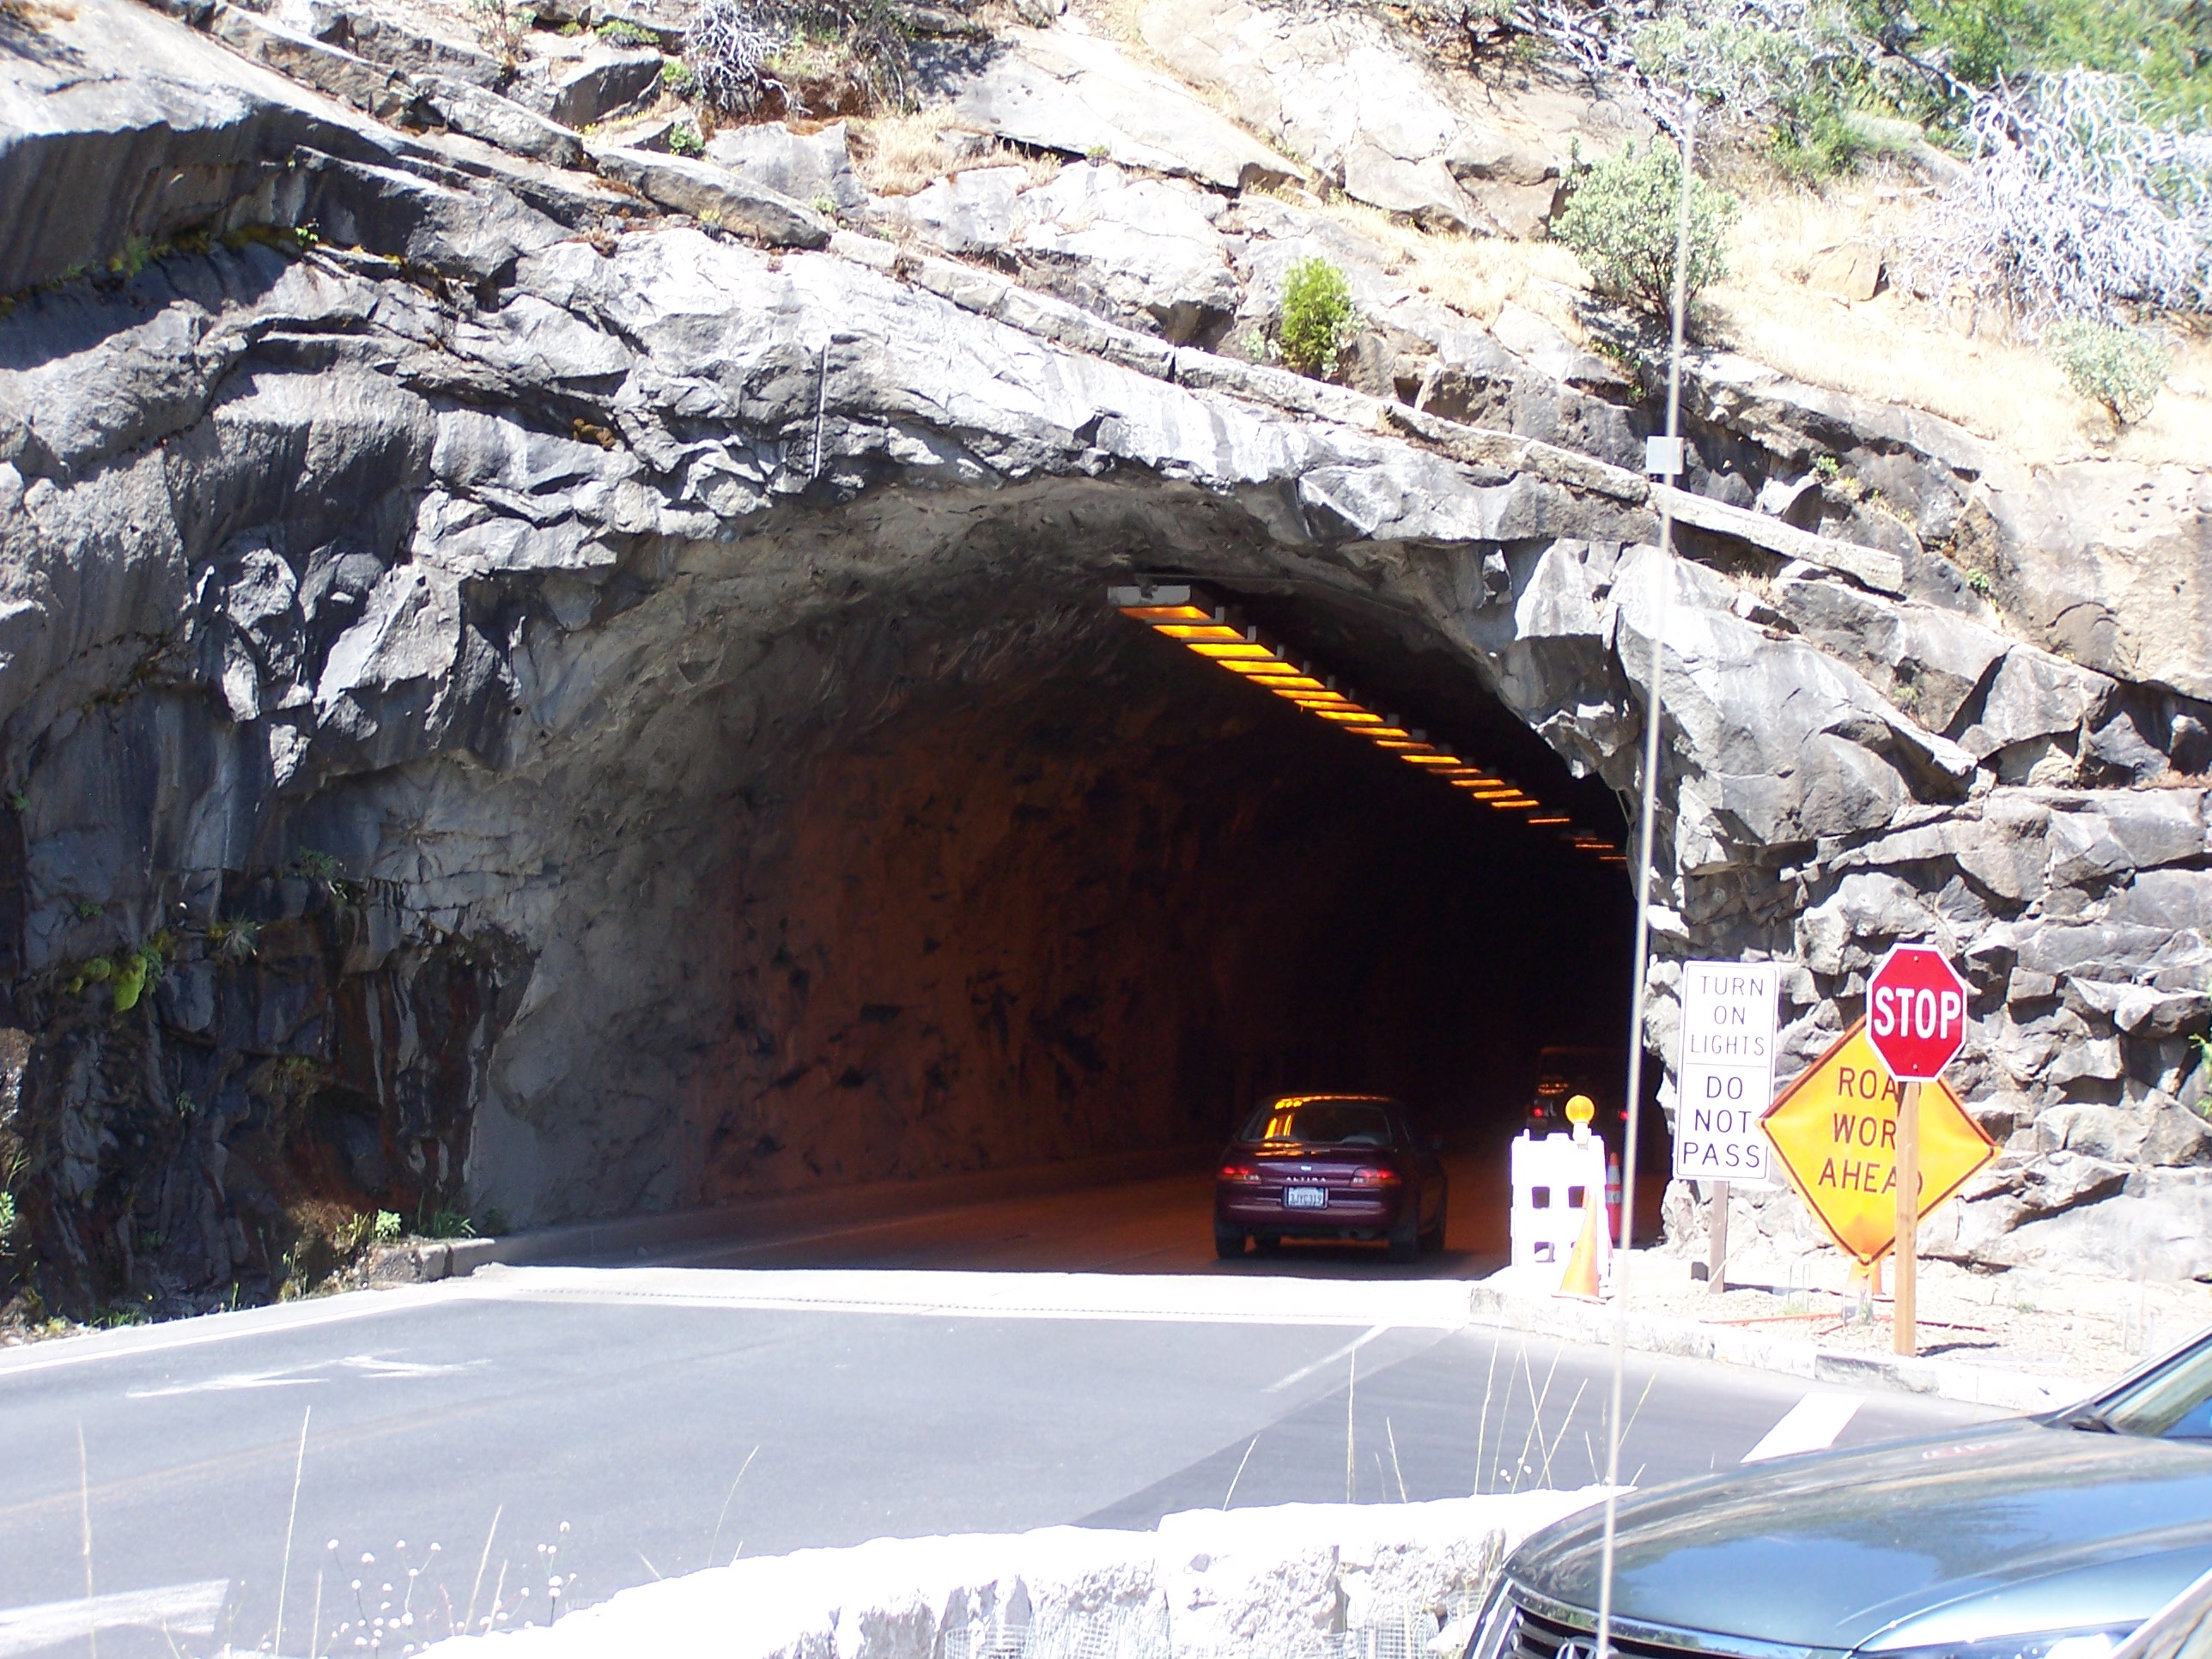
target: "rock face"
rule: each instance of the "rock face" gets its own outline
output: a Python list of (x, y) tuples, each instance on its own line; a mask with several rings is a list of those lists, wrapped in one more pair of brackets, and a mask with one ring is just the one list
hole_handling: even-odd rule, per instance
[(838, 121), (810, 134), (795, 133), (783, 123), (724, 129), (707, 144), (711, 160), (785, 197), (814, 206), (825, 201), (834, 211), (848, 211), (864, 205), (868, 195), (851, 167), (845, 124)]
[(1176, 82), (1138, 67), (1105, 41), (1061, 32), (1019, 30), (1003, 37), (991, 63), (965, 88), (957, 107), (961, 115), (1007, 141), (1078, 156), (1097, 155), (1121, 165), (1191, 178), (1222, 189), (1253, 188), (1287, 181), (1298, 174), (1296, 165), (1262, 145)]
[[(1, 1139), (24, 1218), (4, 1260), (54, 1297), (189, 1306), (280, 1282), (365, 1206), (538, 1220), (1211, 1137), (1258, 1091), (1330, 1077), (1486, 1102), (1467, 1054), (1524, 1040), (1623, 929), (1626, 896), (1573, 851), (1469, 813), (1467, 802), (1128, 627), (1099, 598), (1138, 572), (1197, 571), (1595, 825), (1635, 784), (1654, 636), (1666, 671), (1652, 1044), (1667, 1052), (1675, 960), (1748, 954), (1788, 963), (1789, 1054), (1804, 1058), (1857, 1013), (1869, 964), (1897, 938), (1934, 939), (1967, 963), (1978, 990), (1965, 1091), (2007, 1153), (1954, 1213), (1943, 1249), (1978, 1263), (2130, 1261), (2202, 1272), (2212, 1139), (2199, 1110), (2212, 894), (2201, 767), (2208, 720), (2181, 634), (2103, 633), (2070, 658), (1981, 599), (1969, 568), (2010, 593), (2048, 558), (2016, 538), (2006, 462), (1907, 412), (1844, 406), (1725, 357), (1700, 364), (1681, 559), (1658, 555), (1644, 388), (1527, 311), (1484, 327), (1352, 258), (1367, 331), (1353, 390), (1202, 349), (1307, 247), (1346, 248), (1349, 233), (1284, 201), (1227, 195), (1266, 148), (1185, 149), (1170, 179), (1113, 161), (970, 171), (904, 202), (908, 246), (844, 232), (763, 179), (794, 160), (760, 137), (719, 162), (604, 146), (575, 169), (451, 131), (404, 134), (264, 66), (307, 40), (326, 80), (358, 60), (308, 33), (239, 32), (244, 56), (120, 0), (82, 0), (1, 90), (0, 199), (23, 208), (6, 258), (22, 292), (0, 322)], [(465, 82), (381, 69), (361, 97), (459, 100)], [(1776, 1200), (1757, 1224), (1785, 1234), (1804, 1218)]]
[(1551, 212), (1567, 150), (1563, 119), (1583, 152), (1599, 155), (1650, 130), (1649, 122), (1628, 109), (1559, 89), (1534, 95), (1524, 110), (1492, 94), (1487, 115), (1476, 113), (1476, 89), (1454, 81), (1376, 13), (1338, 6), (1306, 15), (1288, 8), (1194, 0), (1152, 0), (1140, 23), (1146, 44), (1193, 83), (1219, 88), (1233, 98), (1242, 118), (1317, 168), (1357, 200), (1433, 225), (1524, 236), (1540, 234)]

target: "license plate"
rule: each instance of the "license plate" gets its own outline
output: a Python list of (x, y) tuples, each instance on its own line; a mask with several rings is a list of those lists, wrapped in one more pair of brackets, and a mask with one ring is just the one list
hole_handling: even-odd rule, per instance
[(1286, 1208), (1320, 1209), (1327, 1206), (1328, 1196), (1326, 1188), (1317, 1185), (1286, 1186), (1284, 1192), (1284, 1204)]

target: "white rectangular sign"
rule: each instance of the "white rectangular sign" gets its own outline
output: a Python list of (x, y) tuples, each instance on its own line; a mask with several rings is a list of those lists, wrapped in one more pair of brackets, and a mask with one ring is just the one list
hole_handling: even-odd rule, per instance
[(1768, 1142), (1757, 1123), (1772, 1101), (1778, 968), (1772, 963), (1690, 962), (1683, 969), (1674, 1146), (1674, 1176), (1755, 1188), (1771, 1186)]

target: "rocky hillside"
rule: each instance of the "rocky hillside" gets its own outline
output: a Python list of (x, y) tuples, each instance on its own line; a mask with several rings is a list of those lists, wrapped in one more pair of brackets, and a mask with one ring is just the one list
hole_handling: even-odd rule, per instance
[[(7, 1273), (42, 1306), (186, 1308), (306, 1282), (354, 1247), (375, 1210), (519, 1224), (1207, 1136), (1235, 1087), (1219, 1057), (1282, 1053), (1326, 1014), (1281, 971), (1279, 936), (1340, 937), (1361, 877), (1280, 841), (1301, 762), (1241, 704), (1196, 702), (1098, 603), (1107, 581), (1169, 568), (1299, 602), (1344, 641), (1387, 647), (1472, 729), (1632, 791), (1655, 601), (1669, 597), (1662, 952), (1784, 959), (1793, 1054), (1808, 1055), (1856, 1014), (1868, 964), (1897, 937), (1935, 937), (1971, 963), (1978, 993), (1966, 1092), (2007, 1152), (1948, 1222), (1957, 1258), (2189, 1274), (2211, 1268), (2212, 1134), (2203, 1117), (2212, 663), (2202, 618), (2212, 476), (2179, 463), (2105, 455), (2044, 465), (1920, 409), (1858, 398), (1717, 349), (1693, 364), (1682, 564), (1652, 550), (1661, 497), (1638, 472), (1657, 388), (1540, 237), (1567, 161), (1644, 131), (1635, 108), (1533, 71), (1505, 87), (1437, 69), (1377, 17), (1159, 2), (1127, 18), (913, 13), (915, 117), (861, 116), (845, 67), (788, 81), (773, 120), (714, 125), (683, 95), (678, 17), (622, 6), (463, 16), (421, 5), (21, 4), (0, 15), (0, 1066)], [(1316, 252), (1346, 270), (1364, 325), (1330, 385), (1266, 362), (1285, 271)], [(1206, 908), (1219, 870), (1261, 872), (1284, 896), (1266, 929)], [(1795, 1200), (1774, 1199), (1743, 1224), (1802, 1237)]]

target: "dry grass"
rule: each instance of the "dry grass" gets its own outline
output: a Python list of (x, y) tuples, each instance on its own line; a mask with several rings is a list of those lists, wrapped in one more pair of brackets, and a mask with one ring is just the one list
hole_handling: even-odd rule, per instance
[(1927, 301), (1894, 289), (1856, 305), (1812, 291), (1806, 284), (1806, 270), (1817, 251), (1856, 240), (1893, 250), (1907, 237), (1923, 198), (1893, 185), (1859, 181), (1820, 194), (1785, 189), (1747, 202), (1731, 246), (1732, 278), (1709, 296), (1723, 338), (1742, 355), (1812, 385), (1928, 410), (2001, 445), (2026, 462), (2045, 465), (2095, 457), (2198, 465), (2212, 452), (2212, 403), (2201, 390), (2212, 383), (2212, 349), (2202, 341), (2177, 341), (2169, 384), (2145, 422), (2115, 436), (2106, 416), (2073, 392), (2061, 372), (2035, 347), (2006, 337), (2000, 319), (1976, 319), (1970, 335), (1947, 323)]
[(1399, 281), (1434, 301), (1489, 325), (1510, 301), (1545, 317), (1578, 343), (1586, 337), (1577, 311), (1589, 284), (1574, 257), (1562, 244), (1428, 232), (1381, 210), (1339, 197), (1317, 206), (1301, 195), (1299, 205), (1380, 246), (1389, 256), (1385, 269)]
[(994, 141), (981, 149), (956, 149), (942, 135), (960, 130), (949, 106), (940, 105), (931, 108), (852, 120), (849, 127), (854, 169), (872, 192), (885, 196), (909, 196), (952, 173), (987, 167), (1019, 165), (1027, 168), (1034, 183), (1043, 184), (1056, 176), (1066, 163), (1066, 158), (1016, 150)]

